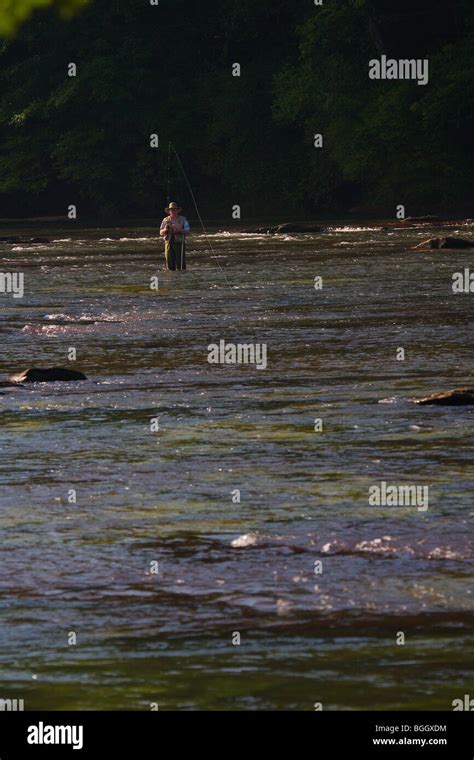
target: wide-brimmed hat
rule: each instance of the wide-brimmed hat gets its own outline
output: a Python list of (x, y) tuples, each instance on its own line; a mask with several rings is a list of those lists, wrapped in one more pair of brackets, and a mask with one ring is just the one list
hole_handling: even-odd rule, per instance
[(172, 202), (164, 209), (166, 213), (167, 212), (171, 209), (176, 209), (178, 213), (183, 210), (182, 209), (182, 208), (178, 206), (179, 205), (175, 202)]

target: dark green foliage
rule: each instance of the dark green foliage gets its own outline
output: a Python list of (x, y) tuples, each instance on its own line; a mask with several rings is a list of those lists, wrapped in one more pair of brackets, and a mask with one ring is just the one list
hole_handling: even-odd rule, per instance
[(7, 37), (12, 36), (18, 28), (36, 9), (41, 8), (54, 7), (62, 17), (67, 18), (71, 16), (80, 8), (87, 4), (91, 0), (1, 0), (0, 5), (0, 35)]
[[(465, 0), (451, 4), (448, 14), (445, 2), (375, 2), (352, 0), (315, 6), (308, 0), (291, 3), (280, 0), (161, 0), (158, 6), (127, 0), (95, 0), (67, 22), (51, 10), (39, 10), (21, 27), (15, 39), (1, 43), (0, 138), (0, 198), (3, 214), (64, 213), (66, 204), (75, 203), (89, 216), (159, 216), (166, 198), (168, 146), (170, 138), (180, 153), (206, 217), (230, 216), (232, 204), (241, 204), (243, 217), (284, 213), (300, 217), (326, 212), (341, 213), (356, 205), (393, 210), (394, 204), (405, 203), (408, 213), (467, 207), (472, 198), (474, 105), (471, 95), (474, 85), (473, 6)], [(368, 78), (369, 60), (384, 54), (396, 58), (429, 58), (430, 82), (426, 87), (411, 81), (373, 81)], [(189, 196), (175, 160), (171, 161), (171, 194), (189, 206)], [(324, 149), (313, 147), (315, 133), (323, 133)], [(159, 134), (160, 148), (149, 148), (151, 133)], [(234, 61), (243, 67), (240, 79), (230, 73)], [(77, 63), (77, 77), (66, 76), (69, 62)], [(78, 1), (54, 4), (62, 8), (83, 5)]]

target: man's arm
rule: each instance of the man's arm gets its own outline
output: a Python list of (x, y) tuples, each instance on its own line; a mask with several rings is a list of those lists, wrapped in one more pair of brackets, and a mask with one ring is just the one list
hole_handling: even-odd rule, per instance
[(189, 234), (190, 230), (189, 221), (188, 223), (187, 219), (183, 218), (182, 222), (177, 221), (176, 224), (176, 232), (180, 234), (186, 235)]

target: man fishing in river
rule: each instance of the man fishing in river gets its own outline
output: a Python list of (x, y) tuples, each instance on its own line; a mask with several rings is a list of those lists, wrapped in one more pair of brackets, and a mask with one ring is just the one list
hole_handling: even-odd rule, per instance
[(165, 252), (166, 268), (169, 270), (178, 270), (182, 271), (186, 270), (186, 236), (190, 231), (189, 221), (179, 213), (183, 210), (175, 202), (171, 202), (165, 210), (168, 215), (163, 220), (160, 227), (160, 236), (164, 238), (165, 242)]

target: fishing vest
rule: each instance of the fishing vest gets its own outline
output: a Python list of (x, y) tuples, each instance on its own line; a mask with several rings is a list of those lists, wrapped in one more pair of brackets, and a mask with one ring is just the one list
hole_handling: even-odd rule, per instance
[[(185, 236), (181, 234), (171, 234), (171, 238), (167, 237), (166, 239), (171, 239), (177, 242), (181, 243), (185, 238)], [(178, 215), (175, 220), (183, 227), (185, 222), (188, 222), (184, 216)], [(162, 225), (170, 223), (172, 220), (172, 216), (168, 216), (163, 220)]]

